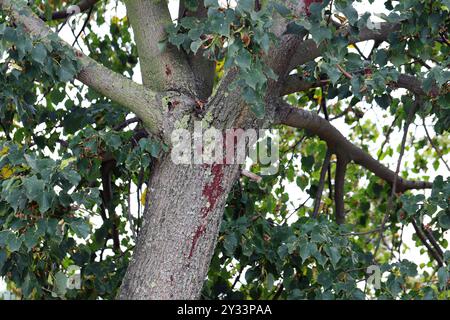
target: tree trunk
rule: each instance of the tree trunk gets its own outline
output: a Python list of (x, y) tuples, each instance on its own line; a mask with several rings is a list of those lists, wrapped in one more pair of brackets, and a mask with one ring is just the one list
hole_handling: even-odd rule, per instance
[(144, 217), (144, 221), (134, 253), (122, 285), (118, 298), (123, 299), (198, 299), (201, 291), (214, 249), (227, 196), (234, 182), (238, 176), (239, 169), (237, 165), (178, 165), (171, 162), (170, 155), (167, 155), (153, 166), (149, 186), (149, 209)]

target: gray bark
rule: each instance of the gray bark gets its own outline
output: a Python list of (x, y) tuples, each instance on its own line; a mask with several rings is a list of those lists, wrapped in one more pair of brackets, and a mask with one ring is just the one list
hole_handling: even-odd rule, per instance
[(158, 162), (152, 170), (152, 175), (149, 184), (149, 209), (146, 214), (135, 251), (122, 285), (118, 299), (194, 299), (198, 298), (204, 282), (215, 246), (218, 232), (227, 196), (239, 172), (237, 165), (175, 165), (167, 155)]

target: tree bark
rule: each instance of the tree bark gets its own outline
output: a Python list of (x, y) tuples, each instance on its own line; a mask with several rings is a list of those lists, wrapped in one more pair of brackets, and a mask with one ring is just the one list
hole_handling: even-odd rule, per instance
[(240, 171), (238, 165), (224, 165), (220, 164), (206, 165), (184, 165), (174, 164), (171, 160), (169, 155), (157, 162), (153, 168), (149, 185), (149, 205), (133, 256), (122, 284), (118, 299), (198, 299), (201, 291), (214, 249), (227, 196)]

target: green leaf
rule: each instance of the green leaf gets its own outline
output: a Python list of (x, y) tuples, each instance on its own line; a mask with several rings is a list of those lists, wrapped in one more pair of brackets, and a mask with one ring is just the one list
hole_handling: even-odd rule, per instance
[(59, 272), (55, 274), (55, 290), (58, 295), (63, 296), (66, 294), (67, 290), (67, 277), (63, 272)]
[(302, 170), (307, 171), (305, 172), (309, 172), (311, 171), (313, 166), (315, 162), (314, 156), (313, 155), (309, 155), (301, 158)]
[(9, 241), (7, 245), (9, 250), (12, 252), (15, 252), (19, 250), (21, 246), (23, 241), (22, 237), (18, 237), (17, 235), (13, 234), (9, 237)]
[(69, 224), (70, 228), (76, 233), (76, 235), (83, 239), (88, 237), (90, 233), (90, 226), (85, 220), (81, 219), (75, 219), (77, 220), (70, 221)]
[(203, 42), (201, 39), (199, 40), (194, 41), (190, 44), (190, 48), (193, 53), (196, 54), (200, 47), (202, 46)]
[(72, 163), (77, 161), (77, 158), (75, 157), (71, 157), (66, 159), (61, 160), (60, 169), (63, 170), (67, 167)]
[(76, 171), (72, 170), (66, 170), (62, 173), (64, 177), (64, 178), (68, 180), (73, 186), (78, 186), (78, 185), (81, 180), (81, 176)]
[(292, 12), (284, 5), (276, 2), (272, 2), (274, 3), (271, 3), (274, 8), (280, 15), (284, 17), (285, 16), (289, 15)]
[(57, 72), (58, 77), (61, 82), (67, 82), (73, 79), (76, 74), (76, 70), (72, 62), (67, 59), (63, 60)]
[(320, 66), (321, 69), (325, 72), (326, 72), (328, 76), (333, 84), (336, 84), (337, 82), (340, 78), (342, 74), (341, 73), (337, 68), (336, 66), (333, 66), (327, 63), (322, 63)]
[(254, 0), (239, 0), (237, 5), (237, 9), (245, 12), (249, 12), (253, 11), (254, 7)]
[(31, 53), (32, 59), (42, 65), (44, 65), (45, 60), (47, 56), (47, 50), (45, 46), (41, 43), (39, 43), (32, 49)]
[(38, 202), (40, 212), (43, 213), (49, 209), (51, 205), (52, 199), (52, 193), (45, 190), (45, 182), (42, 180), (37, 178), (36, 176), (32, 176), (32, 177), (24, 179), (23, 183), (25, 187), (27, 196), (30, 200)]
[(354, 7), (352, 3), (349, 4), (345, 6), (341, 4), (337, 3), (336, 4), (337, 9), (343, 13), (351, 24), (355, 24), (358, 20), (358, 13)]
[(447, 287), (447, 285), (449, 278), (449, 273), (446, 266), (443, 266), (439, 268), (438, 271), (437, 275), (438, 275), (439, 286), (441, 290)]
[(39, 239), (39, 235), (37, 233), (35, 228), (29, 228), (26, 232), (23, 239), (23, 242), (28, 249), (29, 250), (30, 250), (37, 244)]
[(11, 238), (15, 236), (13, 232), (9, 230), (3, 230), (1, 231), (0, 232), (0, 247), (6, 247), (8, 244)]
[(439, 223), (442, 228), (446, 229), (450, 229), (450, 217), (449, 215), (444, 213), (445, 214), (440, 215), (439, 218)]
[(238, 54), (235, 59), (237, 66), (239, 67), (243, 70), (249, 70), (251, 66), (252, 58), (251, 54), (246, 50), (240, 50)]
[(219, 7), (218, 0), (204, 0), (204, 5), (206, 8), (211, 7)]
[(258, 119), (263, 119), (265, 115), (265, 108), (264, 104), (260, 103), (256, 103), (258, 104), (252, 104), (251, 106), (251, 110), (255, 115)]
[(331, 287), (333, 283), (333, 278), (330, 272), (328, 271), (323, 271), (318, 275), (317, 280), (317, 282), (323, 286), (325, 290)]
[(336, 247), (332, 246), (325, 246), (325, 251), (329, 257), (332, 264), (335, 269), (337, 265), (337, 264), (341, 258), (341, 255), (339, 251)]
[(391, 100), (389, 95), (384, 95), (380, 96), (376, 96), (375, 99), (375, 100), (380, 107), (384, 109), (386, 109), (390, 106)]
[(312, 27), (309, 31), (314, 41), (318, 44), (319, 44), (324, 40), (328, 39), (329, 40), (333, 38), (333, 34), (331, 30), (329, 28), (315, 25), (317, 26), (312, 26)]
[(7, 254), (5, 250), (1, 250), (0, 248), (0, 273), (4, 265), (7, 260)]
[(307, 243), (303, 245), (300, 245), (299, 251), (300, 257), (301, 257), (303, 262), (311, 256), (317, 251), (317, 247), (315, 244), (311, 243)]
[(224, 240), (224, 247), (227, 252), (231, 255), (232, 255), (236, 247), (237, 247), (238, 241), (237, 237), (235, 233), (231, 233), (226, 236)]
[(275, 278), (273, 274), (271, 273), (269, 273), (266, 278), (267, 289), (269, 290), (273, 290), (272, 289), (274, 285)]

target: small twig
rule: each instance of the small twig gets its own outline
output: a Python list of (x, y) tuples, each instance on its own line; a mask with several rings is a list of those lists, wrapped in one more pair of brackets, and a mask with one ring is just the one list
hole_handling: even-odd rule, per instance
[(380, 158), (383, 152), (384, 147), (387, 143), (389, 140), (394, 128), (394, 125), (398, 118), (398, 115), (396, 115), (394, 119), (388, 129), (386, 133), (386, 137), (382, 144), (378, 153), (377, 161), (378, 160), (380, 160)]
[(351, 74), (346, 71), (343, 67), (338, 64), (336, 64), (337, 67), (342, 74), (349, 79), (351, 79), (354, 77)]
[(423, 126), (427, 137), (431, 145), (435, 150), (437, 154), (448, 170), (450, 171), (450, 167), (446, 161), (445, 160), (442, 153), (441, 152), (438, 147), (434, 144), (433, 140), (430, 135), (428, 131), (425, 123), (425, 119), (423, 119)]
[[(328, 121), (330, 121), (327, 109), (327, 102), (325, 92), (325, 86), (327, 85), (323, 85), (321, 89), (322, 89), (321, 109), (324, 114), (325, 119)], [(333, 191), (331, 179), (331, 164), (332, 163), (328, 162), (327, 170), (328, 174), (328, 178), (329, 196), (332, 201), (333, 201)]]
[(316, 195), (312, 217), (316, 218), (320, 209), (321, 199), (324, 187), (326, 174), (330, 164), (331, 155), (333, 154), (331, 152), (328, 148), (323, 162), (323, 164), (321, 170), (319, 183), (318, 188)]
[(422, 223), (421, 227), (431, 244), (442, 258), (443, 258), (444, 253), (440, 246), (437, 242), (433, 234), (429, 228), (430, 227), (424, 226)]
[(310, 195), (307, 199), (296, 208), (288, 215), (284, 218), (281, 224), (282, 224), (286, 223), (289, 218), (301, 208), (304, 207), (308, 200), (309, 201), (311, 199)]
[(359, 232), (354, 232), (341, 234), (341, 236), (355, 236), (366, 235), (374, 233), (379, 232), (381, 228), (379, 227), (377, 228), (372, 230)]
[(278, 300), (278, 299), (281, 295), (284, 289), (284, 285), (281, 283), (278, 288), (272, 299), (273, 300)]
[(128, 210), (128, 219), (130, 224), (130, 228), (132, 232), (134, 242), (137, 239), (136, 232), (131, 211), (131, 178), (128, 185), (128, 195), (127, 200)]
[(241, 174), (258, 183), (262, 181), (262, 177), (252, 172), (243, 169), (242, 171), (241, 169)]
[(427, 241), (425, 236), (418, 226), (416, 222), (413, 217), (411, 222), (415, 230), (417, 235), (421, 241), (422, 243), (427, 249), (430, 255), (435, 259), (439, 266), (440, 267), (444, 266), (443, 265), (443, 261), (441, 257), (439, 255), (430, 245)]
[(350, 111), (351, 111), (353, 107), (352, 106), (348, 106), (346, 109), (339, 114), (329, 119), (329, 121), (333, 121), (338, 119), (344, 116)]
[(90, 19), (93, 11), (93, 7), (91, 7), (88, 12), (88, 14), (86, 20), (85, 20), (81, 29), (77, 36), (75, 38), (74, 43), (73, 41), (72, 46), (74, 46), (76, 42), (77, 43), (78, 43), (78, 39), (84, 31), (84, 30), (89, 22)]
[(369, 58), (365, 56), (356, 43), (351, 44), (354, 46), (358, 53), (363, 59), (367, 61), (368, 59), (369, 61)]
[(129, 125), (133, 123), (139, 122), (139, 118), (135, 117), (128, 119), (114, 127), (113, 129), (116, 131), (119, 131), (124, 129), (125, 128)]
[(335, 180), (335, 216), (337, 224), (341, 224), (345, 222), (344, 198), (345, 175), (348, 162), (347, 160), (343, 158), (338, 156), (336, 165)]
[(231, 290), (234, 290), (235, 287), (239, 281), (241, 276), (244, 269), (244, 266), (242, 265), (239, 270), (238, 273), (238, 274), (235, 279), (231, 287)]
[(393, 202), (396, 191), (398, 177), (400, 170), (401, 164), (405, 149), (406, 145), (406, 141), (409, 127), (413, 119), (419, 104), (419, 102), (417, 99), (413, 106), (410, 110), (407, 118), (405, 123), (403, 135), (401, 143), (401, 147), (396, 169), (392, 185), (391, 194), (388, 200), (388, 205), (387, 210), (383, 218), (381, 226), (379, 238), (374, 252), (374, 258), (375, 258), (380, 246), (384, 231), (386, 223), (390, 215), (394, 205)]

